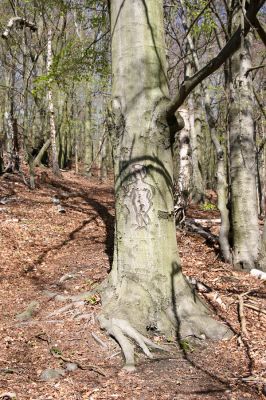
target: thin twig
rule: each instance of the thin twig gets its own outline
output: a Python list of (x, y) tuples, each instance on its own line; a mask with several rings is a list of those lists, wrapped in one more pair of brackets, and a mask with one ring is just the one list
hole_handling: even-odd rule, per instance
[(195, 24), (209, 6), (212, 1), (213, 0), (209, 0), (208, 2), (195, 18), (192, 22), (188, 29), (184, 38), (184, 41), (185, 39), (188, 35)]
[(266, 315), (266, 310), (260, 308), (248, 303), (244, 303), (244, 306), (248, 308), (252, 309), (258, 312)]
[(105, 372), (101, 369), (97, 367), (90, 364), (82, 365), (77, 361), (69, 359), (60, 354), (58, 354), (52, 346), (51, 343), (52, 343), (51, 338), (44, 332), (38, 333), (40, 334), (35, 335), (36, 338), (45, 342), (46, 342), (49, 348), (50, 354), (55, 358), (60, 359), (65, 362), (70, 363), (74, 363), (78, 366), (77, 367), (83, 370), (90, 370), (95, 372), (103, 376), (106, 376)]
[(102, 341), (96, 334), (92, 332), (91, 335), (98, 344), (99, 344), (104, 348), (108, 348), (108, 347), (105, 342)]
[(260, 68), (265, 68), (266, 66), (266, 65), (257, 65), (259, 66), (252, 67), (246, 70), (248, 71), (245, 72), (245, 76), (247, 77), (249, 73), (255, 70), (262, 69)]

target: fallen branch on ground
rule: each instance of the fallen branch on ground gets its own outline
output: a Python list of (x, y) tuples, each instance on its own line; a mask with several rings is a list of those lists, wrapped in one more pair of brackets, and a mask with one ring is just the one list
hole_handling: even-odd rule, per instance
[(194, 219), (192, 220), (196, 223), (203, 224), (201, 223), (215, 224), (219, 224), (221, 223), (221, 219), (220, 218), (214, 219), (203, 219), (197, 218), (199, 219)]
[(213, 244), (219, 244), (219, 237), (213, 234), (206, 228), (205, 228), (194, 220), (192, 219), (186, 219), (184, 225), (187, 230), (194, 233), (198, 234), (203, 237), (208, 241)]
[(44, 332), (40, 332), (42, 333), (35, 335), (36, 338), (43, 341), (47, 343), (49, 350), (50, 354), (55, 358), (59, 359), (66, 363), (71, 363), (76, 364), (79, 369), (84, 370), (90, 370), (99, 374), (103, 376), (106, 376), (105, 372), (101, 369), (98, 367), (94, 366), (90, 364), (83, 365), (78, 362), (79, 361), (74, 361), (70, 359), (65, 357), (62, 355), (57, 353), (55, 349), (51, 345), (51, 340), (49, 336)]
[(254, 310), (258, 312), (266, 315), (266, 310), (262, 309), (259, 307), (253, 305), (246, 302), (244, 304), (245, 308), (246, 307)]
[(95, 333), (91, 333), (91, 335), (97, 343), (101, 345), (102, 347), (106, 349), (108, 348), (107, 344), (100, 339)]
[(249, 337), (249, 335), (246, 326), (246, 321), (244, 311), (244, 296), (247, 294), (245, 293), (238, 295), (239, 303), (239, 305), (238, 310), (240, 322), (241, 330), (241, 334), (243, 340), (243, 338), (245, 339)]

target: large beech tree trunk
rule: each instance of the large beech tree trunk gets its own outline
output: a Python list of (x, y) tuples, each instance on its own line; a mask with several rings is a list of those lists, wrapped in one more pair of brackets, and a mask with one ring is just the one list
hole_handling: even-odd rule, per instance
[(227, 334), (227, 328), (209, 317), (206, 308), (194, 294), (181, 272), (176, 240), (173, 198), (173, 167), (169, 128), (163, 112), (168, 102), (168, 88), (166, 76), (166, 62), (163, 23), (163, 0), (111, 0), (112, 62), (113, 88), (113, 111), (116, 128), (113, 138), (113, 146), (115, 170), (116, 224), (114, 258), (113, 267), (102, 293), (103, 310), (99, 318), (102, 327), (118, 340), (125, 354), (127, 367), (131, 369), (134, 363), (132, 346), (125, 335), (133, 337), (149, 357), (149, 351), (145, 345), (146, 338), (140, 335), (148, 330), (159, 331), (169, 335), (182, 337), (192, 335), (220, 338)]
[[(250, 75), (247, 74), (247, 70), (251, 68), (250, 47), (250, 37), (243, 38), (241, 48), (232, 56), (231, 61), (230, 105), (229, 112), (229, 146), (231, 189), (232, 218), (233, 242), (233, 261), (235, 266), (239, 268), (248, 269), (254, 268), (258, 259), (259, 251), (259, 235), (256, 182), (256, 165), (254, 135), (252, 85)], [(236, 25), (242, 10), (238, 10), (233, 18)]]
[[(264, 227), (261, 240), (260, 257), (259, 262), (259, 268), (266, 272), (266, 195), (265, 191), (266, 181), (266, 164), (264, 167)], [(266, 161), (266, 147), (264, 144), (264, 164)]]

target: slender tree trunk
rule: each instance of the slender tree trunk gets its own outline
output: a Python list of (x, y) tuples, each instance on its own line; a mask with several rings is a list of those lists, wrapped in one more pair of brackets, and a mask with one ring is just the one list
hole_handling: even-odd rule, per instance
[(17, 120), (15, 116), (15, 71), (16, 70), (12, 69), (11, 74), (10, 85), (9, 106), (9, 110), (5, 112), (5, 116), (7, 132), (7, 144), (8, 164), (5, 170), (9, 172), (18, 172), (20, 169), (19, 145), (19, 134), (18, 129)]
[(114, 259), (113, 267), (102, 293), (103, 311), (99, 318), (101, 325), (118, 340), (125, 354), (127, 367), (131, 368), (134, 363), (132, 346), (125, 335), (133, 337), (149, 357), (150, 353), (144, 344), (145, 340), (134, 328), (143, 333), (153, 330), (180, 337), (205, 334), (210, 337), (221, 337), (226, 334), (227, 329), (210, 318), (204, 305), (193, 294), (181, 271), (177, 248), (174, 218), (173, 191), (173, 163), (170, 142), (170, 134), (164, 112), (169, 96), (166, 75), (166, 62), (163, 23), (163, 0), (139, 0), (133, 1), (111, 0), (112, 59), (113, 89), (113, 107), (116, 129), (113, 139), (116, 208), (116, 223)]
[[(210, 93), (204, 81), (201, 85), (204, 96), (204, 105), (212, 142), (214, 145), (216, 151), (217, 165), (217, 186), (218, 206), (221, 216), (221, 224), (219, 236), (219, 241), (221, 253), (225, 261), (231, 263), (232, 259), (231, 251), (229, 241), (230, 224), (228, 204), (228, 187), (224, 156), (224, 151), (216, 134), (216, 129), (215, 120), (211, 106)], [(196, 70), (200, 70), (200, 63), (190, 34), (188, 34), (187, 38), (192, 55)]]
[(17, 122), (15, 118), (14, 119), (11, 112), (6, 112), (5, 115), (7, 131), (7, 146), (8, 164), (6, 168), (5, 169), (6, 172), (18, 172), (19, 170), (19, 165), (18, 144), (18, 135)]
[(0, 173), (1, 175), (4, 171), (4, 164), (2, 152), (2, 147), (0, 150)]
[(198, 98), (193, 95), (192, 94), (188, 100), (189, 113), (190, 133), (191, 154), (192, 162), (192, 190), (191, 197), (192, 201), (196, 203), (200, 203), (204, 202), (204, 189), (202, 173), (200, 162), (200, 147), (199, 138), (201, 135), (201, 125), (198, 106)]
[(260, 257), (259, 262), (259, 268), (266, 272), (266, 191), (266, 163), (266, 147), (264, 144), (264, 227), (261, 242)]
[(3, 139), (0, 139), (0, 176), (4, 171), (4, 166), (3, 151)]
[(23, 29), (23, 44), (22, 48), (23, 70), (23, 88), (24, 92), (23, 99), (23, 145), (26, 158), (29, 168), (29, 185), (31, 189), (35, 189), (35, 169), (33, 163), (33, 159), (32, 152), (33, 148), (32, 143), (33, 140), (32, 135), (32, 128), (29, 123), (29, 109), (28, 111), (29, 103), (28, 98), (29, 80), (30, 76), (28, 70), (28, 65), (27, 46), (25, 26)]
[(91, 103), (90, 99), (87, 103), (87, 109), (85, 125), (84, 134), (85, 135), (84, 140), (84, 147), (85, 145), (84, 152), (84, 174), (88, 177), (92, 176), (91, 175), (91, 167), (93, 160), (93, 143), (91, 133), (92, 135), (91, 128)]
[(190, 193), (191, 189), (191, 172), (192, 168), (191, 161), (190, 134), (189, 112), (187, 108), (183, 108), (179, 110), (179, 111), (184, 121), (184, 128), (180, 131), (179, 136), (179, 168), (177, 182), (174, 195), (175, 203), (175, 216), (177, 224), (183, 221), (185, 215), (184, 213), (186, 208)]
[[(216, 134), (216, 129), (214, 116), (211, 107), (210, 94), (206, 84), (202, 82), (201, 86), (204, 96), (204, 105), (208, 124), (212, 142), (214, 145), (216, 151), (217, 165), (217, 186), (218, 206), (221, 216), (221, 224), (219, 236), (220, 251), (225, 261), (231, 263), (232, 261), (231, 251), (229, 241), (230, 222), (229, 218), (228, 199), (228, 188), (227, 177), (224, 158), (224, 152), (222, 147)], [(192, 55), (194, 65), (196, 70), (199, 71), (201, 67), (194, 45), (193, 39), (190, 33), (187, 33), (187, 39), (188, 45)], [(181, 0), (183, 11), (182, 17), (184, 28), (187, 29), (190, 24), (187, 20), (185, 3)]]
[(77, 134), (75, 137), (75, 150), (74, 148), (75, 154), (75, 173), (78, 174), (79, 172), (79, 143), (77, 139)]
[(262, 258), (260, 262), (260, 268), (264, 271), (266, 272), (266, 218), (264, 218), (264, 227), (262, 239)]
[(194, 88), (194, 90), (192, 95), (194, 99), (194, 125), (196, 145), (197, 156), (198, 162), (198, 166), (200, 178), (200, 186), (199, 188), (201, 192), (199, 197), (198, 192), (196, 195), (195, 202), (204, 202), (205, 197), (206, 181), (207, 176), (206, 169), (204, 164), (206, 151), (207, 151), (206, 144), (206, 140), (205, 133), (203, 127), (203, 107), (201, 87)]
[(229, 241), (230, 224), (228, 204), (228, 187), (224, 156), (224, 151), (217, 137), (216, 132), (215, 122), (211, 108), (210, 103), (210, 96), (205, 86), (203, 86), (205, 93), (205, 107), (207, 119), (211, 135), (212, 141), (215, 147), (217, 160), (217, 185), (218, 207), (221, 217), (221, 225), (219, 235), (219, 241), (221, 253), (225, 261), (231, 263), (232, 259), (231, 251)]
[[(189, 115), (190, 133), (190, 141), (192, 157), (192, 181), (191, 198), (193, 202), (198, 203), (204, 202), (205, 195), (204, 194), (204, 184), (203, 180), (202, 159), (202, 142), (201, 99), (201, 95), (197, 87), (194, 92), (190, 96), (188, 100)], [(194, 43), (192, 37), (188, 34), (186, 48), (188, 52), (192, 53), (192, 57), (193, 59)], [(183, 8), (182, 19), (185, 30), (188, 25), (185, 12), (186, 8), (183, 0), (181, 0), (181, 4)], [(189, 60), (186, 64), (186, 76), (190, 77), (192, 74), (192, 61), (190, 56)]]
[(102, 181), (106, 179), (107, 177), (107, 140), (104, 140), (104, 142), (102, 146), (101, 145), (100, 160), (100, 178)]
[[(232, 56), (231, 61), (230, 105), (229, 112), (229, 146), (231, 189), (231, 200), (232, 210), (231, 219), (233, 234), (233, 263), (238, 268), (249, 269), (254, 268), (258, 259), (259, 251), (259, 235), (256, 182), (256, 165), (254, 135), (252, 88), (252, 84), (250, 76), (246, 72), (251, 66), (250, 50), (251, 38), (247, 36), (243, 39), (241, 48)], [(236, 12), (234, 19), (236, 24), (242, 10)]]
[[(51, 78), (48, 87), (47, 97), (48, 103), (48, 107), (50, 127), (51, 148), (52, 150), (52, 169), (54, 174), (58, 176), (61, 176), (58, 161), (58, 156), (56, 140), (56, 131), (55, 120), (54, 107), (52, 90), (51, 85)], [(47, 71), (48, 75), (51, 71), (52, 61), (52, 33), (51, 28), (48, 29), (47, 42)]]

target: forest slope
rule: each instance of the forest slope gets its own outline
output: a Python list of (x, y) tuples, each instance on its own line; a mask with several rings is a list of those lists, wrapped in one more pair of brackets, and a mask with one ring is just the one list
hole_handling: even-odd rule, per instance
[[(199, 346), (192, 346), (183, 341), (181, 348), (170, 338), (156, 337), (157, 342), (165, 344), (170, 350), (169, 354), (157, 353), (154, 360), (148, 360), (139, 353), (136, 373), (129, 374), (121, 370), (122, 364), (121, 353), (118, 346), (101, 331), (97, 323), (97, 313), (101, 306), (99, 295), (84, 294), (83, 298), (73, 297), (89, 291), (105, 277), (110, 267), (113, 241), (113, 228), (114, 202), (111, 178), (107, 183), (101, 183), (95, 178), (87, 180), (70, 172), (63, 172), (63, 179), (54, 179), (49, 172), (38, 171), (38, 189), (32, 191), (27, 188), (20, 177), (6, 174), (0, 178), (0, 269), (0, 308), (1, 314), (0, 337), (0, 396), (7, 392), (15, 393), (18, 399), (42, 400), (57, 399), (65, 400), (92, 399), (208, 399), (254, 400), (263, 398), (262, 389), (266, 383), (265, 326), (266, 295), (265, 283), (244, 272), (236, 272), (228, 265), (220, 261), (214, 249), (208, 246), (202, 238), (180, 230), (177, 234), (184, 273), (209, 287), (210, 292), (201, 294), (216, 311), (219, 317), (233, 329), (235, 335), (230, 341), (216, 343), (204, 342)], [(238, 308), (240, 296), (246, 292), (244, 313), (249, 338), (241, 337)], [(42, 381), (43, 370), (59, 369), (61, 376), (56, 380)], [(213, 218), (213, 212), (190, 209), (190, 216)], [(71, 361), (74, 371), (69, 372)]]

